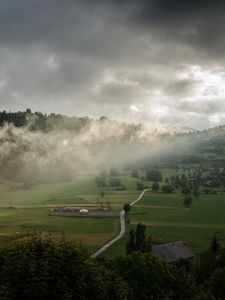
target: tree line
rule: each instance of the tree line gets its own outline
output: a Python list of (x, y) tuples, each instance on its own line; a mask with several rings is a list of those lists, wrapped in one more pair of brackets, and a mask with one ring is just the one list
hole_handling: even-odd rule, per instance
[(78, 131), (80, 131), (85, 125), (89, 124), (90, 120), (88, 117), (70, 117), (59, 114), (52, 113), (50, 114), (44, 114), (40, 112), (32, 112), (31, 109), (27, 109), (24, 111), (12, 112), (0, 111), (0, 126), (2, 126), (6, 123), (10, 123), (17, 127), (23, 127), (29, 125), (29, 129), (35, 131), (42, 131), (46, 132), (52, 130), (55, 126), (59, 126), (65, 129), (72, 129)]
[[(225, 251), (215, 237), (212, 241), (209, 250), (198, 257), (194, 263), (180, 261), (176, 264), (169, 264), (152, 255), (146, 246), (150, 246), (147, 242), (144, 248), (137, 234), (135, 243), (137, 247), (124, 256), (108, 259), (101, 257), (96, 259), (91, 257), (89, 252), (76, 243), (63, 240), (57, 242), (47, 238), (42, 238), (38, 234), (25, 240), (1, 241), (0, 248), (0, 299), (7, 300), (21, 299), (26, 300), (52, 299), (67, 300), (76, 299), (85, 300), (89, 299), (108, 300), (120, 300), (124, 299), (133, 300), (165, 299), (182, 300), (206, 300), (225, 299)], [(139, 236), (143, 236), (143, 228), (139, 227)], [(145, 251), (140, 251), (140, 247)]]

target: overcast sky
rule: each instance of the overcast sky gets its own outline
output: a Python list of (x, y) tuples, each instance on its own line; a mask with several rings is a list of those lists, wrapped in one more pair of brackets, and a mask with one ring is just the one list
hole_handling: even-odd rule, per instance
[(104, 115), (123, 120), (166, 126), (170, 125), (187, 126), (200, 129), (225, 124), (225, 1), (213, 0), (126, 0), (121, 1), (93, 0), (0, 0), (0, 109), (16, 111), (30, 108), (34, 111), (53, 112), (71, 115), (98, 117)]

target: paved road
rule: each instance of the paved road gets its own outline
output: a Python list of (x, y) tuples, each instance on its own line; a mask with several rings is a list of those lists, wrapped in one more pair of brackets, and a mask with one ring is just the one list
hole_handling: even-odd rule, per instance
[(146, 189), (144, 190), (140, 193), (140, 194), (138, 198), (131, 203), (130, 202), (130, 206), (132, 206), (138, 202), (143, 196), (145, 192), (150, 190), (152, 189)]
[[(120, 213), (120, 232), (116, 237), (109, 241), (98, 250), (90, 256), (92, 257), (96, 257), (98, 256), (108, 248), (111, 246), (120, 239), (124, 236), (126, 228), (125, 227), (125, 212), (123, 209)], [(137, 199), (135, 199), (131, 204), (130, 202), (130, 206), (133, 206), (135, 204), (142, 198), (146, 191), (152, 190), (150, 189), (144, 189), (140, 194)]]

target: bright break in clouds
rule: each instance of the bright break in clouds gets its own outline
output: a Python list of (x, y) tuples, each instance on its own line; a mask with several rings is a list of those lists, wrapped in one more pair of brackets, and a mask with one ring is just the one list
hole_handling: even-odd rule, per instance
[(8, 0), (0, 0), (0, 108), (14, 111), (29, 108), (35, 111), (54, 112), (71, 115), (99, 117), (105, 115), (112, 118), (134, 122), (145, 122), (155, 126), (179, 125), (201, 129), (225, 123), (225, 71), (224, 67), (225, 51), (224, 27), (225, 23), (225, 8), (224, 1), (182, 0), (99, 1), (77, 0), (22, 0), (18, 1)]

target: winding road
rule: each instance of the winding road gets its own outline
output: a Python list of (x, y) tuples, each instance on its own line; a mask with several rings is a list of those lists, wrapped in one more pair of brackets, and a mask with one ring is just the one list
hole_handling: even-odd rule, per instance
[[(94, 253), (90, 256), (92, 257), (96, 257), (98, 256), (108, 248), (111, 246), (124, 236), (126, 230), (125, 223), (125, 212), (123, 209), (120, 213), (120, 233), (115, 237), (109, 241)], [(143, 196), (147, 191), (152, 190), (150, 189), (144, 189), (140, 194), (137, 199), (130, 203), (130, 206), (132, 206), (136, 204)]]

